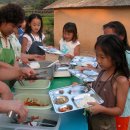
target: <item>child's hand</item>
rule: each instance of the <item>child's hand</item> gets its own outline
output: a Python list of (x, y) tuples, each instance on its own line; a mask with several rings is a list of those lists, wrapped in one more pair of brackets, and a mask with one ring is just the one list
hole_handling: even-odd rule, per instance
[(48, 48), (50, 49), (55, 47), (51, 46), (47, 46), (47, 48)]
[(35, 54), (33, 59), (36, 61), (41, 61), (45, 60), (45, 55), (39, 55)]
[(86, 67), (78, 67), (78, 70), (82, 71), (86, 69)]
[(65, 56), (72, 59), (74, 57), (72, 55), (68, 54), (65, 55)]
[(90, 64), (87, 64), (86, 67), (86, 69), (91, 70), (97, 69)]
[(79, 84), (80, 83), (74, 82), (73, 81), (72, 86), (75, 86)]
[(89, 105), (92, 105), (88, 108), (85, 109), (87, 110), (92, 114), (94, 115), (102, 112), (103, 106), (95, 102), (88, 102)]
[(86, 66), (77, 68), (81, 71), (86, 70), (93, 70), (97, 69), (90, 64), (86, 64)]

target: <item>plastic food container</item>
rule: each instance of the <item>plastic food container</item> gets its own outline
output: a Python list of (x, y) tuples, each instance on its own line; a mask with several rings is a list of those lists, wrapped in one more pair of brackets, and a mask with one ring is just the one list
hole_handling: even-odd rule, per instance
[(61, 121), (59, 117), (59, 114), (57, 114), (53, 111), (46, 112), (42, 112), (42, 113), (38, 111), (33, 111), (33, 113), (30, 113), (29, 111), (29, 115), (35, 116), (39, 116), (40, 118), (39, 117), (38, 121), (46, 119), (49, 120), (53, 120), (57, 122), (56, 126), (55, 127), (41, 126), (31, 126), (23, 124), (20, 124), (10, 123), (9, 117), (8, 119), (7, 115), (3, 114), (0, 114), (0, 130), (58, 130), (59, 128), (60, 123)]
[(15, 92), (16, 94), (21, 93), (30, 93), (43, 94), (47, 94), (48, 93), (48, 89), (49, 89), (51, 83), (50, 80), (23, 80), (23, 84), (25, 85), (21, 86), (19, 82), (17, 81), (14, 86)]
[(69, 71), (67, 70), (72, 67), (68, 64), (57, 64), (56, 66), (56, 70), (54, 74), (54, 77), (70, 77), (71, 75)]
[(53, 77), (56, 65), (55, 67), (55, 65), (48, 67), (51, 63), (54, 63), (51, 61), (40, 61), (39, 64), (40, 64), (40, 68), (36, 69), (34, 69), (38, 72), (36, 73), (40, 73), (41, 78), (43, 75), (43, 80), (45, 78), (46, 80), (46, 78), (51, 80), (52, 78), (53, 80)]
[(37, 111), (41, 112), (46, 111), (50, 111), (50, 110), (52, 107), (52, 105), (48, 94), (18, 94), (16, 95), (15, 95), (14, 99), (16, 99), (22, 101), (26, 106), (27, 104), (27, 108), (28, 108), (30, 113), (34, 113), (31, 111), (37, 112)]
[(21, 93), (31, 93), (34, 94), (32, 93), (41, 94), (47, 94), (48, 92), (48, 90), (50, 86), (50, 80), (32, 80), (34, 81), (28, 80), (23, 80), (23, 84), (25, 85), (22, 86), (18, 83), (20, 82), (16, 82), (14, 86), (15, 90), (15, 92), (16, 94)]
[[(53, 79), (53, 77), (56, 65), (55, 65), (48, 67), (51, 63), (54, 63), (51, 61), (42, 61), (36, 62), (38, 61), (31, 61), (33, 62), (29, 62), (31, 63), (27, 65), (21, 64), (18, 66), (24, 67), (28, 67), (35, 68), (36, 73), (38, 73), (40, 74), (35, 77), (37, 78), (32, 78), (30, 77), (26, 79), (28, 80), (34, 79), (33, 80), (37, 79), (35, 80), (40, 79), (49, 79), (49, 80)], [(37, 65), (38, 63), (38, 67)]]

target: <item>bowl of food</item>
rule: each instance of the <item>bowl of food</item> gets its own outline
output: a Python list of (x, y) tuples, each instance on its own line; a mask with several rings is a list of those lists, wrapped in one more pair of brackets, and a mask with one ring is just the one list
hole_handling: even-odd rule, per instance
[(58, 111), (61, 112), (65, 112), (69, 111), (73, 109), (72, 105), (66, 104), (68, 105), (64, 105), (60, 107), (59, 107)]
[(68, 102), (69, 100), (67, 96), (57, 96), (55, 100), (54, 101), (55, 104), (63, 104)]

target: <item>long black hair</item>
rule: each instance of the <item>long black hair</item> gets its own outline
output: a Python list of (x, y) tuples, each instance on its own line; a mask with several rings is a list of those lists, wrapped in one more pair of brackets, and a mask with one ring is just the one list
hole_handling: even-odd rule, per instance
[(117, 36), (122, 36), (125, 38), (121, 41), (123, 41), (123, 44), (125, 48), (125, 50), (130, 50), (130, 47), (128, 43), (127, 32), (124, 26), (121, 22), (117, 21), (112, 21), (108, 23), (104, 25), (103, 24), (103, 29), (109, 28), (113, 29), (113, 30)]
[(39, 37), (42, 38), (42, 32), (43, 26), (42, 17), (38, 14), (31, 14), (27, 19), (27, 21), (25, 29), (25, 33), (29, 34), (29, 36), (32, 31), (31, 27), (30, 26), (31, 21), (36, 18), (40, 20), (41, 22), (41, 26), (38, 32)]
[(122, 42), (119, 38), (118, 36), (110, 34), (111, 35), (102, 35), (98, 37), (95, 45), (95, 51), (97, 47), (97, 46), (101, 47), (101, 48), (103, 52), (106, 56), (110, 56), (112, 60), (115, 65), (116, 70), (114, 71), (117, 72), (122, 73), (124, 75), (128, 78), (129, 76), (129, 71), (127, 62), (125, 53), (124, 49), (125, 49)]
[[(63, 28), (63, 33), (66, 32), (73, 33), (73, 37), (72, 40), (73, 42), (77, 41), (78, 37), (77, 32), (77, 28), (75, 23), (69, 22), (65, 24)], [(64, 37), (63, 38), (65, 41)]]

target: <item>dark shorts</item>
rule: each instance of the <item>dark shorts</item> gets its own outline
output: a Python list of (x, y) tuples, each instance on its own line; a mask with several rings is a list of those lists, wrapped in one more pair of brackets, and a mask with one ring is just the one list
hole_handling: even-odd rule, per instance
[(105, 115), (99, 114), (98, 115), (94, 115), (89, 117), (89, 120), (90, 130), (116, 130), (116, 124), (115, 117)]

